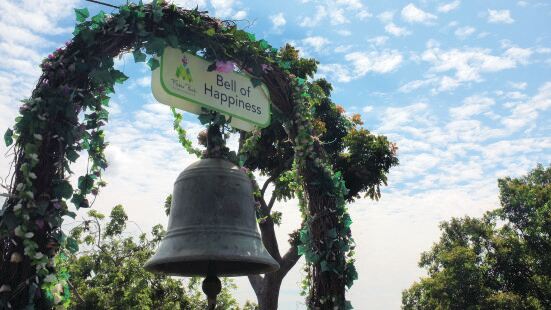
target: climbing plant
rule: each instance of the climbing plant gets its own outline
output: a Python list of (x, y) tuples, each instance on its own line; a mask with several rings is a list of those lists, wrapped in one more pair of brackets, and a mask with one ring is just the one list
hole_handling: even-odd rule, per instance
[[(1, 247), (0, 278), (0, 308), (48, 308), (69, 304), (68, 273), (56, 268), (56, 255), (62, 247), (73, 253), (78, 250), (78, 242), (60, 229), (64, 217), (75, 217), (69, 205), (79, 208), (90, 208), (102, 187), (106, 185), (101, 175), (108, 165), (104, 152), (107, 145), (103, 128), (110, 118), (107, 108), (116, 83), (123, 83), (128, 77), (114, 68), (114, 57), (130, 51), (136, 62), (144, 62), (153, 70), (159, 66), (158, 58), (168, 46), (198, 55), (211, 62), (210, 70), (226, 70), (234, 67), (249, 74), (254, 87), (263, 82), (268, 88), (274, 108), (295, 148), (294, 161), (295, 181), (303, 193), (301, 201), (307, 223), (300, 233), (301, 251), (311, 266), (312, 286), (309, 306), (345, 308), (344, 284), (350, 285), (357, 276), (351, 258), (353, 251), (349, 217), (344, 203), (348, 194), (341, 172), (335, 171), (335, 165), (329, 162), (314, 128), (309, 90), (310, 83), (291, 72), (291, 63), (264, 40), (257, 40), (253, 34), (239, 29), (235, 23), (212, 18), (198, 10), (186, 10), (162, 1), (155, 0), (150, 4), (128, 4), (120, 7), (116, 14), (108, 15), (103, 12), (91, 17), (87, 9), (75, 9), (77, 22), (73, 39), (50, 55), (41, 64), (42, 74), (30, 98), (24, 100), (14, 126), (5, 133), (4, 141), (15, 153), (13, 176), (9, 189), (9, 196), (2, 209), (0, 224)], [(191, 153), (205, 157), (223, 155), (242, 163), (247, 159), (225, 150), (212, 148), (203, 153), (193, 148), (181, 126), (179, 114), (173, 111), (176, 117), (174, 125), (183, 146)], [(85, 150), (88, 156), (86, 174), (77, 177), (76, 189), (70, 184), (71, 166)], [(225, 120), (218, 115), (207, 112), (199, 118), (204, 123), (219, 136)], [(254, 133), (246, 142), (252, 150), (260, 135)]]

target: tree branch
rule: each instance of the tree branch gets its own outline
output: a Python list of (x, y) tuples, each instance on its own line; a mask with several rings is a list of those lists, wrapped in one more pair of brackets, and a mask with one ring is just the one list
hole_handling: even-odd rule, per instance
[(262, 219), (259, 224), (259, 227), (261, 231), (261, 236), (263, 243), (267, 250), (274, 259), (279, 262), (281, 259), (281, 254), (280, 254), (277, 240), (275, 232), (273, 219), (270, 216), (271, 211), (268, 207), (263, 197), (259, 198), (261, 214)]
[(259, 297), (263, 292), (263, 283), (264, 277), (260, 275), (249, 275), (248, 278), (251, 285), (254, 291), (257, 296), (257, 299), (259, 299)]
[(261, 196), (264, 197), (265, 193), (266, 190), (269, 185), (276, 177), (277, 176), (273, 175), (271, 176), (267, 179), (263, 185), (262, 189), (261, 190)]

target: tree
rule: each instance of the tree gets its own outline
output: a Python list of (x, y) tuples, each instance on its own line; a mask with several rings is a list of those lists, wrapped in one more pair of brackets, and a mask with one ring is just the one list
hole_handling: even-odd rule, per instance
[[(201, 282), (199, 278), (192, 278), (186, 281), (144, 271), (142, 266), (153, 254), (158, 244), (166, 233), (162, 225), (157, 225), (152, 228), (150, 239), (144, 232), (137, 238), (124, 234), (128, 218), (122, 206), (118, 205), (112, 209), (108, 221), (102, 213), (92, 210), (88, 212), (88, 218), (70, 232), (70, 236), (82, 244), (84, 249), (74, 254), (62, 254), (58, 256), (60, 260), (60, 272), (68, 272), (71, 289), (74, 296), (70, 300), (69, 308), (74, 309), (177, 309), (194, 310), (207, 309), (206, 299), (201, 289)], [(223, 288), (217, 299), (217, 309), (239, 309), (238, 302), (230, 295), (235, 286), (231, 280), (226, 278), (223, 282)], [(248, 302), (244, 309), (254, 309), (255, 305)]]
[(428, 269), (428, 277), (423, 278), (403, 292), (402, 303), (404, 309), (551, 309), (551, 166), (547, 168), (539, 165), (526, 176), (519, 178), (506, 178), (498, 180), (501, 208), (488, 212), (480, 219), (467, 217), (459, 219), (455, 218), (440, 225), (443, 233), (440, 239), (431, 250), (422, 254), (420, 266)]
[[(276, 201), (284, 201), (296, 197), (300, 187), (296, 179), (297, 170), (293, 165), (295, 153), (297, 149), (289, 139), (289, 125), (276, 115), (270, 126), (262, 130), (259, 136), (241, 133), (240, 153), (247, 155), (244, 167), (259, 171), (268, 178), (261, 186), (257, 185), (257, 215), (263, 242), (268, 251), (279, 263), (281, 267), (278, 271), (261, 276), (257, 275), (248, 277), (258, 299), (260, 309), (266, 310), (277, 309), (280, 286), (283, 279), (304, 253), (298, 249), (306, 246), (301, 238), (300, 231), (304, 229), (305, 222), (290, 235), (290, 248), (285, 254), (281, 255), (275, 235), (275, 226), (280, 224), (282, 213), (271, 211)], [(334, 170), (341, 172), (348, 192), (344, 198), (348, 201), (352, 201), (364, 191), (371, 199), (378, 199), (380, 195), (379, 187), (386, 183), (386, 175), (391, 167), (398, 164), (395, 145), (389, 142), (385, 136), (378, 136), (361, 127), (362, 123), (359, 114), (347, 118), (343, 108), (335, 104), (330, 98), (332, 87), (324, 78), (309, 83), (310, 109), (313, 116), (315, 138), (323, 147), (322, 151)], [(316, 60), (298, 58), (298, 51), (289, 45), (285, 45), (280, 51), (281, 58), (290, 63), (291, 72), (300, 78), (313, 77), (317, 64)], [(345, 283), (340, 286), (350, 285), (356, 277), (355, 270), (349, 270), (349, 280), (344, 278), (342, 269), (338, 280)], [(258, 140), (252, 149), (248, 146), (248, 139)], [(307, 206), (301, 206), (304, 220), (308, 212)], [(271, 184), (274, 188), (270, 196), (266, 191)], [(309, 195), (312, 201), (324, 195)], [(323, 270), (325, 275), (338, 273), (330, 270)], [(310, 293), (309, 300), (318, 299)], [(312, 150), (305, 149), (298, 152), (311, 152)], [(341, 260), (343, 267), (346, 262)], [(331, 186), (327, 185), (329, 191)]]

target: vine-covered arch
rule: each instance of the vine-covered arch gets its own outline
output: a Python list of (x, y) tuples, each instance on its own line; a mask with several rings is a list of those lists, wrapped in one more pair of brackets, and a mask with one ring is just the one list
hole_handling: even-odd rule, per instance
[[(71, 250), (78, 246), (75, 241), (66, 237), (60, 227), (64, 216), (74, 217), (68, 206), (69, 200), (78, 208), (89, 208), (88, 195), (95, 195), (104, 184), (101, 177), (108, 165), (104, 153), (106, 142), (102, 128), (108, 120), (108, 101), (116, 83), (123, 83), (128, 78), (114, 67), (113, 59), (122, 53), (131, 52), (136, 62), (146, 62), (154, 70), (159, 64), (157, 58), (167, 46), (198, 54), (213, 63), (231, 61), (251, 75), (253, 84), (259, 81), (265, 83), (285, 131), (294, 145), (294, 160), (297, 182), (304, 190), (301, 200), (309, 224), (301, 232), (299, 250), (311, 265), (312, 282), (308, 304), (313, 308), (345, 308), (344, 290), (356, 277), (351, 258), (350, 218), (345, 207), (346, 188), (340, 173), (334, 173), (332, 164), (326, 161), (320, 143), (316, 140), (309, 101), (308, 82), (292, 74), (289, 63), (281, 58), (276, 48), (240, 29), (230, 21), (221, 21), (196, 10), (185, 10), (161, 0), (148, 5), (123, 5), (115, 15), (99, 14), (90, 18), (87, 9), (76, 10), (78, 22), (72, 40), (49, 56), (41, 65), (43, 72), (30, 98), (24, 101), (14, 127), (5, 133), (7, 145), (13, 144), (14, 170), (8, 197), (2, 210), (0, 229), (2, 240), (2, 261), (0, 267), (0, 307), (20, 308), (35, 304), (39, 309), (66, 304), (69, 298), (68, 274), (55, 268), (60, 246)], [(78, 187), (73, 189), (68, 179), (71, 163), (76, 161), (83, 149), (89, 153), (89, 165), (85, 175), (78, 177)], [(261, 134), (253, 134), (245, 143), (245, 150), (259, 141)], [(319, 228), (314, 231), (309, 228), (312, 224)]]

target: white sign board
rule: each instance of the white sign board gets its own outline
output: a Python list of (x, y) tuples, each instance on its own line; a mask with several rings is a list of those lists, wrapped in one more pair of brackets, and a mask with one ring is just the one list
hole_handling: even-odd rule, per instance
[(231, 126), (244, 130), (250, 131), (257, 127), (263, 128), (269, 126), (271, 113), (270, 109), (271, 105), (267, 89), (264, 84), (254, 87), (248, 75), (232, 71), (227, 73), (207, 70), (211, 63), (197, 56), (188, 53), (184, 53), (177, 49), (167, 47), (160, 61), (160, 67), (153, 71), (152, 82), (153, 95), (161, 103), (199, 115), (202, 107), (219, 112), (231, 118)]

